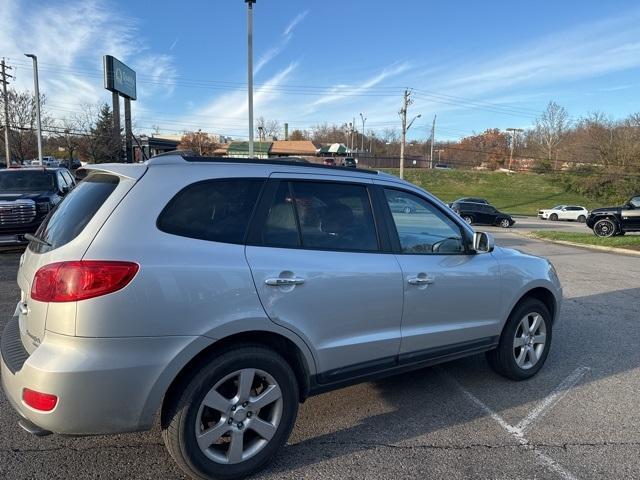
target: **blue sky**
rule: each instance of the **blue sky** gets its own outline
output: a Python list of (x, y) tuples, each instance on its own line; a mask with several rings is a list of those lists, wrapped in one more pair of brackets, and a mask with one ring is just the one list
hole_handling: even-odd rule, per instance
[[(256, 0), (255, 17), (256, 115), (305, 129), (322, 122), (341, 123), (363, 114), (367, 117), (366, 130), (399, 127), (398, 111), (403, 87), (413, 87), (414, 101), (409, 115), (422, 114), (410, 133), (411, 138), (426, 138), (433, 114), (438, 114), (438, 138), (456, 138), (489, 128), (528, 127), (550, 99), (562, 104), (574, 118), (599, 110), (618, 118), (640, 110), (640, 6), (634, 1), (553, 1), (521, 2), (461, 0), (457, 2), (408, 1)], [(246, 8), (242, 0), (155, 2), (103, 0), (0, 0), (0, 24), (10, 26), (0, 31), (0, 52), (15, 68), (17, 87), (31, 88), (31, 73), (24, 52), (35, 52), (40, 60), (41, 90), (47, 97), (50, 116), (59, 119), (83, 110), (83, 105), (111, 100), (101, 85), (101, 56), (109, 52), (137, 70), (139, 99), (134, 106), (134, 123), (140, 132), (157, 125), (162, 131), (175, 133), (199, 128), (240, 138), (246, 134)]]

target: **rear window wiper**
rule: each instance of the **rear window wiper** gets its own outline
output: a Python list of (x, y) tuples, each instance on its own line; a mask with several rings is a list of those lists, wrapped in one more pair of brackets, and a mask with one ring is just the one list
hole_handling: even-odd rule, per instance
[(36, 237), (36, 236), (29, 233), (24, 234), (25, 239), (26, 239), (32, 242), (42, 245), (50, 247), (52, 246), (52, 244), (43, 239)]

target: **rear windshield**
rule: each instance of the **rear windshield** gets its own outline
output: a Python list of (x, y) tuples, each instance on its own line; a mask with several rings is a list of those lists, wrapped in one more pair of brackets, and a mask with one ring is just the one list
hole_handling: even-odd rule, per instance
[(56, 190), (55, 185), (55, 173), (51, 171), (35, 170), (21, 170), (17, 171), (5, 170), (0, 173), (0, 192), (23, 192), (46, 191), (52, 191)]
[(66, 244), (78, 236), (118, 185), (119, 179), (116, 175), (101, 174), (91, 174), (78, 184), (52, 211), (37, 230), (35, 236), (50, 244), (50, 246), (30, 241), (29, 248), (36, 253), (43, 253), (54, 249)]

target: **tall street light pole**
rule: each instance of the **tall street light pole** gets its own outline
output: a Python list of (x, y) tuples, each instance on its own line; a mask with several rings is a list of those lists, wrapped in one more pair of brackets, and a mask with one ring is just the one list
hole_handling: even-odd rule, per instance
[(249, 138), (249, 158), (254, 157), (253, 108), (253, 5), (257, 0), (244, 0), (248, 7), (247, 14), (248, 36), (248, 104)]
[(25, 54), (26, 57), (32, 58), (33, 62), (34, 80), (34, 84), (36, 107), (37, 133), (37, 138), (38, 156), (39, 164), (41, 167), (43, 163), (42, 152), (42, 136), (40, 104), (38, 73), (37, 56), (34, 54)]
[(523, 129), (517, 128), (507, 128), (506, 130), (510, 132), (511, 136), (510, 147), (510, 154), (509, 165), (508, 167), (509, 173), (511, 172), (513, 156), (515, 143), (517, 134), (524, 131)]
[(362, 113), (360, 113), (360, 116), (362, 120), (362, 124), (363, 126), (361, 134), (361, 150), (363, 153), (364, 149), (364, 137), (365, 127), (365, 123), (367, 119), (368, 118), (364, 117)]

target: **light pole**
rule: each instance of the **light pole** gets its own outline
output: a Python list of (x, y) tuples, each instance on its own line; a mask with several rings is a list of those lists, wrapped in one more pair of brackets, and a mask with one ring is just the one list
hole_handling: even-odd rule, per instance
[(41, 167), (43, 163), (42, 154), (42, 143), (41, 120), (40, 105), (39, 86), (38, 75), (37, 56), (34, 54), (25, 54), (26, 57), (32, 58), (33, 62), (34, 78), (34, 84), (36, 107), (37, 133), (37, 138), (38, 156), (39, 164)]
[(360, 118), (361, 116), (363, 128), (361, 134), (361, 151), (364, 151), (364, 137), (365, 127), (365, 123), (367, 119), (368, 118), (364, 117), (362, 113), (360, 113)]
[(244, 0), (248, 7), (247, 14), (248, 36), (248, 104), (249, 138), (249, 158), (254, 157), (253, 132), (253, 5), (257, 0)]
[(513, 156), (514, 148), (517, 134), (524, 131), (523, 129), (517, 128), (507, 128), (506, 130), (510, 132), (511, 133), (510, 152), (509, 166), (508, 167), (509, 173), (511, 172)]

